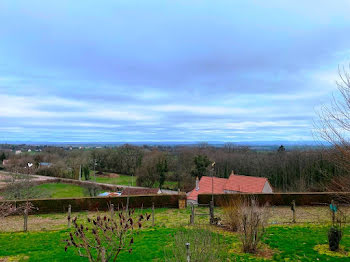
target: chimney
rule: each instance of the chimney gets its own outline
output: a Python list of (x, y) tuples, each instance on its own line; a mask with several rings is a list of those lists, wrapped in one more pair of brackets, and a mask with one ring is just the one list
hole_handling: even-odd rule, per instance
[(196, 180), (196, 188), (195, 188), (197, 192), (199, 189), (199, 180), (197, 175)]
[(232, 170), (230, 175), (234, 175), (234, 171)]

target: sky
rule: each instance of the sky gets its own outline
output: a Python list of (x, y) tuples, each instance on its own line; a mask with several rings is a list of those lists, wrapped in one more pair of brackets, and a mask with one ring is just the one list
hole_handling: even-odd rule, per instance
[(278, 140), (299, 141), (313, 140), (313, 124), (320, 106), (330, 101), (338, 79), (338, 66), (347, 66), (350, 61), (350, 1), (258, 1), (150, 0), (144, 1), (126, 0), (96, 1), (82, 0), (66, 1), (0, 0), (0, 141), (67, 142), (199, 141), (220, 141), (227, 142), (250, 141), (274, 141)]

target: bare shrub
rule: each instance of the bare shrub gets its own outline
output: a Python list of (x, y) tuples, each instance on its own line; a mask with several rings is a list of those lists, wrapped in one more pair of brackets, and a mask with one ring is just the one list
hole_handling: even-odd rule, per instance
[(0, 204), (0, 218), (6, 217), (11, 215), (16, 213), (16, 208), (13, 204), (5, 202), (1, 203)]
[(224, 257), (223, 246), (221, 242), (220, 237), (218, 234), (212, 232), (205, 228), (196, 228), (194, 229), (183, 229), (176, 232), (173, 238), (173, 243), (169, 250), (165, 250), (165, 261), (170, 262), (176, 262), (187, 261), (187, 252), (186, 243), (189, 243), (189, 254), (191, 262), (206, 262), (225, 261)]
[(125, 250), (131, 253), (134, 240), (133, 233), (134, 235), (134, 229), (140, 229), (144, 221), (149, 220), (150, 215), (140, 215), (133, 217), (134, 213), (134, 210), (125, 211), (124, 209), (118, 212), (117, 212), (109, 217), (106, 216), (102, 217), (98, 216), (94, 219), (87, 218), (88, 226), (77, 223), (77, 217), (73, 218), (72, 222), (74, 227), (74, 232), (69, 233), (69, 237), (64, 240), (66, 243), (65, 251), (69, 247), (73, 247), (81, 257), (87, 257), (90, 262), (95, 261), (99, 261), (103, 262), (110, 261), (116, 261), (121, 251)]
[(94, 197), (98, 196), (98, 195), (102, 189), (100, 186), (93, 184), (89, 184), (85, 186), (84, 187), (84, 192), (90, 196), (90, 197)]
[(10, 180), (8, 181), (3, 193), (5, 199), (11, 200), (32, 199), (39, 197), (41, 194), (39, 191), (35, 190), (34, 186), (35, 184), (30, 176), (25, 174), (10, 174)]
[(256, 253), (256, 252), (261, 241), (265, 231), (265, 227), (267, 223), (268, 213), (266, 206), (260, 207), (255, 199), (251, 199), (244, 202), (241, 207), (241, 211), (240, 215), (241, 223), (240, 232), (243, 251), (247, 253)]
[(229, 230), (237, 232), (239, 228), (241, 223), (240, 215), (242, 206), (242, 200), (239, 198), (235, 199), (224, 200), (221, 204), (223, 208), (223, 221), (224, 225), (228, 227)]
[(0, 218), (1, 218), (13, 215), (21, 215), (25, 213), (25, 212), (28, 214), (34, 210), (38, 210), (37, 209), (31, 202), (27, 202), (23, 204), (18, 205), (17, 207), (11, 203), (5, 202), (1, 203), (0, 204)]

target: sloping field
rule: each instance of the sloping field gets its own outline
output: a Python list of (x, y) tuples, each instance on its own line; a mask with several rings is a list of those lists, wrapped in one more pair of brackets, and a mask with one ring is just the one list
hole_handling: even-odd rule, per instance
[[(187, 232), (198, 229), (211, 231), (220, 239), (222, 247), (220, 251), (220, 261), (350, 261), (350, 257), (347, 257), (350, 245), (350, 226), (345, 226), (344, 235), (341, 243), (343, 247), (343, 253), (330, 254), (325, 248), (327, 242), (327, 231), (329, 227), (329, 218), (326, 207), (313, 210), (306, 208), (304, 212), (305, 216), (310, 213), (317, 214), (320, 219), (318, 224), (312, 222), (312, 217), (299, 224), (286, 224), (285, 217), (286, 208), (280, 208), (271, 213), (270, 224), (266, 231), (260, 253), (254, 255), (242, 253), (238, 234), (226, 231), (214, 226), (208, 227), (208, 216), (196, 216), (195, 226), (188, 226), (190, 210), (169, 209), (161, 208), (155, 210), (155, 227), (151, 227), (151, 222), (147, 222), (139, 234), (135, 235), (133, 250), (130, 255), (128, 251), (123, 251), (117, 261), (166, 261), (169, 257), (174, 244), (174, 235), (180, 231)], [(29, 233), (19, 232), (23, 225), (23, 218), (19, 216), (15, 217), (9, 217), (1, 221), (0, 228), (0, 261), (88, 261), (76, 255), (70, 247), (67, 252), (63, 251), (65, 245), (62, 240), (68, 236), (67, 221), (65, 214), (50, 214), (48, 215), (32, 215), (29, 219)], [(86, 221), (87, 217), (93, 217), (107, 213), (87, 212), (73, 213), (73, 216), (77, 216), (79, 221)], [(206, 212), (207, 208), (198, 208), (198, 212)], [(216, 209), (216, 215), (220, 216), (222, 210)], [(142, 213), (150, 213), (151, 209), (144, 209)], [(298, 212), (303, 212), (301, 207)], [(135, 211), (140, 213), (141, 209)]]

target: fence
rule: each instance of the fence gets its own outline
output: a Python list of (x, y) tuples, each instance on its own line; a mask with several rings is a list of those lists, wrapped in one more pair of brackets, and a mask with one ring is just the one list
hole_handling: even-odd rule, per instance
[[(218, 207), (226, 205), (238, 200), (246, 200), (249, 198), (254, 197), (260, 205), (268, 204), (266, 207), (269, 219), (269, 224), (300, 223), (328, 223), (333, 220), (335, 214), (330, 208), (331, 203), (336, 205), (337, 209), (337, 216), (341, 216), (345, 223), (346, 221), (346, 217), (350, 217), (350, 193), (326, 192), (328, 193), (285, 193), (263, 194), (218, 194), (214, 195), (215, 206)], [(198, 201), (199, 205), (204, 205), (212, 200), (212, 194), (204, 194), (198, 196)], [(222, 215), (219, 210), (219, 216)]]
[[(317, 205), (319, 204), (330, 203), (332, 199), (336, 200), (340, 204), (350, 203), (350, 192), (340, 192), (342, 193), (335, 192), (317, 193), (309, 192), (307, 193), (282, 193), (260, 194), (214, 194), (214, 202), (215, 206), (222, 206), (225, 202), (238, 199), (243, 199), (251, 197), (255, 197), (257, 201), (261, 204), (269, 203), (272, 206), (290, 206), (293, 200), (297, 206)], [(212, 198), (212, 194), (200, 194), (198, 197), (198, 204), (209, 204)]]
[[(110, 204), (113, 204), (115, 208), (118, 206), (122, 207), (122, 206), (126, 207), (127, 203), (127, 196), (120, 196), (118, 197), (95, 197), (75, 198), (53, 199), (37, 199), (27, 200), (30, 202), (39, 210), (36, 213), (46, 214), (44, 213), (64, 213), (68, 211), (68, 207), (71, 206), (71, 208), (74, 212), (85, 211), (104, 211), (108, 210)], [(155, 208), (180, 208), (183, 204), (183, 200), (186, 199), (186, 195), (182, 194), (170, 195), (165, 195), (159, 194), (161, 195), (133, 196), (129, 196), (129, 202), (128, 206), (134, 208), (151, 208), (153, 203)], [(5, 201), (16, 205), (22, 204), (28, 202), (25, 200), (18, 201)]]

